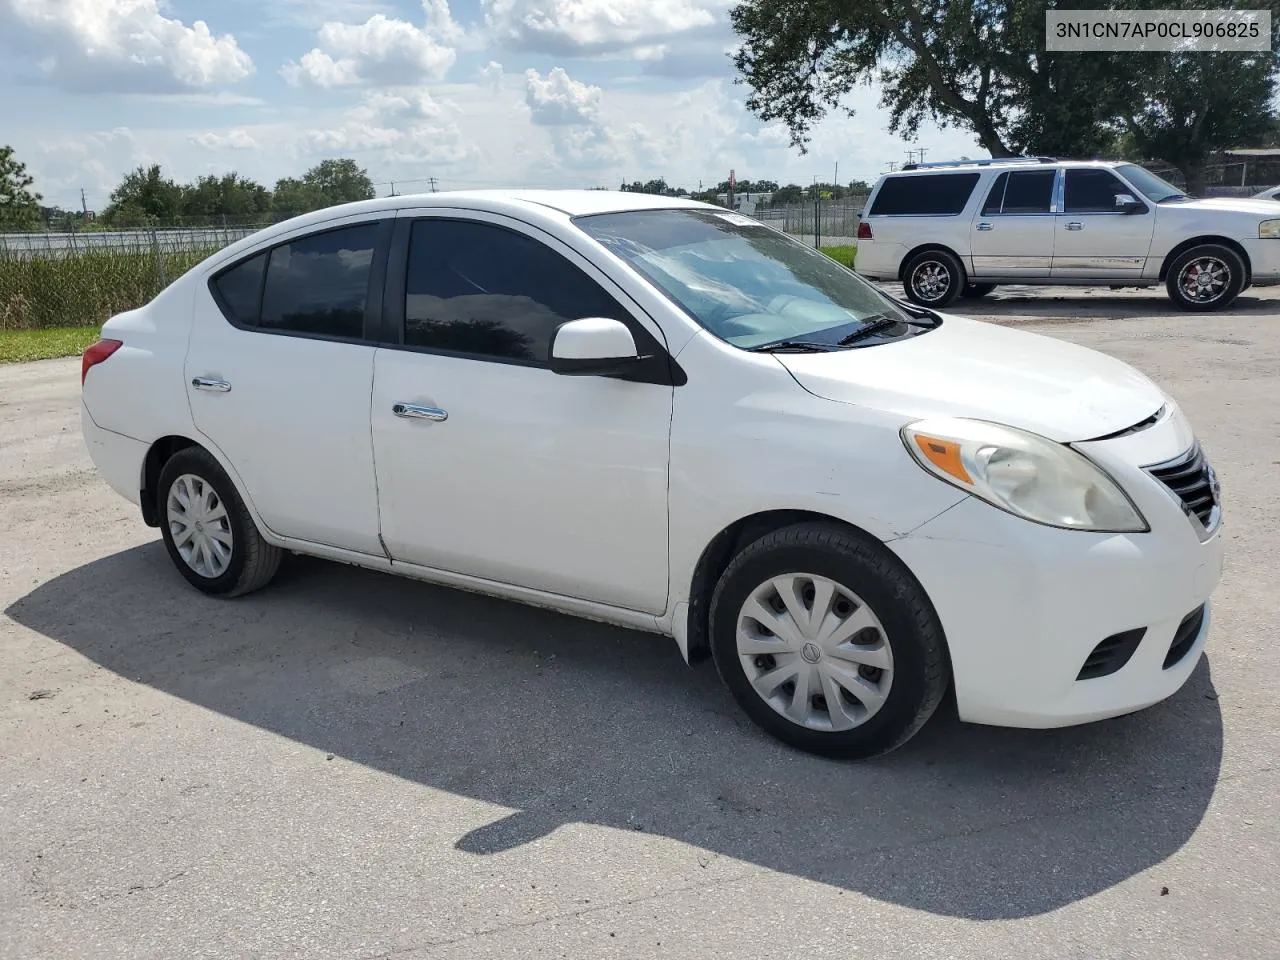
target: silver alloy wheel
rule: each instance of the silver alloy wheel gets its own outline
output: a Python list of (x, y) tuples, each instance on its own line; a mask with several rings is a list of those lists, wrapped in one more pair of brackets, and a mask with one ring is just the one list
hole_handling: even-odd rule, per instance
[(874, 716), (886, 702), (893, 680), (893, 654), (883, 627), (871, 608), (854, 593), (829, 578), (802, 572), (773, 577), (751, 592), (738, 614), (735, 639), (742, 666), (757, 694), (777, 712), (797, 724), (817, 731), (840, 731), (855, 728)]
[(1198, 303), (1210, 303), (1224, 295), (1231, 278), (1230, 267), (1220, 258), (1209, 256), (1201, 256), (1184, 265), (1178, 277), (1178, 286), (1188, 300)]
[(234, 542), (227, 510), (214, 489), (205, 479), (193, 474), (184, 474), (176, 478), (170, 488), (166, 503), (166, 519), (174, 545), (185, 563), (200, 576), (213, 580), (225, 573), (232, 559)]
[(951, 281), (950, 275), (945, 265), (938, 261), (923, 261), (913, 270), (910, 281), (912, 289), (921, 300), (932, 301), (942, 299), (950, 289)]

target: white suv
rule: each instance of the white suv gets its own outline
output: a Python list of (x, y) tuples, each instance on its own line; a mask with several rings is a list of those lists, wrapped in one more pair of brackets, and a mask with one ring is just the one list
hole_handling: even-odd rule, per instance
[(902, 281), (910, 300), (927, 307), (944, 307), (960, 296), (983, 296), (999, 284), (1054, 284), (1150, 287), (1164, 282), (1171, 299), (1185, 310), (1208, 311), (1226, 308), (1247, 286), (1280, 284), (1280, 219), (1273, 201), (1235, 198), (1193, 199), (1139, 165), (1120, 162), (1060, 161), (1049, 158), (1011, 159), (914, 164), (881, 178), (872, 192), (858, 232), (857, 272), (870, 279)]

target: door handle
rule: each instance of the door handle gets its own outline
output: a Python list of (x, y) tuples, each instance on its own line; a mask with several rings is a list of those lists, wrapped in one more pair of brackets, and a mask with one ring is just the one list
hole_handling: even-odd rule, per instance
[(989, 231), (993, 230), (993, 224), (989, 222), (981, 222), (977, 224), (976, 229), (980, 231)]
[(191, 382), (194, 388), (205, 391), (225, 393), (231, 391), (231, 384), (228, 380), (199, 377), (194, 377)]
[(1072, 221), (1065, 224), (1067, 230), (1075, 231), (1079, 231), (1083, 229), (1083, 224), (1078, 221)]
[(392, 411), (395, 416), (407, 419), (420, 419), (438, 422), (445, 422), (448, 418), (448, 413), (443, 409), (436, 407), (405, 403), (397, 403), (392, 406)]

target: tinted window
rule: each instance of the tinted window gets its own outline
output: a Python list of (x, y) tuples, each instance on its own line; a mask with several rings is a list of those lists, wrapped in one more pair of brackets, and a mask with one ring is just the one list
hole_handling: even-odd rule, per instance
[(884, 180), (868, 214), (872, 215), (957, 215), (962, 212), (980, 176), (977, 172), (889, 177)]
[(364, 224), (306, 237), (272, 249), (268, 265), (259, 326), (263, 329), (348, 338), (362, 338), (369, 282), (378, 229), (375, 224)]
[(229, 313), (231, 318), (241, 324), (254, 325), (258, 323), (263, 273), (267, 257), (267, 253), (262, 253), (221, 274), (215, 279), (214, 284), (222, 301), (224, 312)]
[(1112, 213), (1116, 212), (1115, 197), (1119, 194), (1132, 193), (1121, 181), (1106, 170), (1080, 169), (1071, 169), (1066, 172), (1064, 210), (1069, 213), (1078, 212), (1105, 212)]
[(983, 216), (1000, 214), (1009, 177), (1009, 173), (1002, 173), (995, 181), (988, 195), (981, 212)]
[(1052, 195), (1056, 172), (1052, 170), (1009, 172), (1001, 213), (1005, 214), (1030, 213), (1048, 213), (1051, 209)]
[(405, 341), (407, 345), (547, 364), (551, 337), (557, 327), (567, 321), (589, 317), (629, 318), (618, 303), (581, 271), (540, 241), (493, 225), (469, 221), (420, 220), (412, 227), (406, 287)]

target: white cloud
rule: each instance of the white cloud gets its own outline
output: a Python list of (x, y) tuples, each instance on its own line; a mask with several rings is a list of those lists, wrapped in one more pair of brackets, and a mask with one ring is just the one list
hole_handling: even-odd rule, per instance
[(287, 63), (280, 72), (290, 84), (328, 88), (366, 82), (391, 84), (443, 78), (456, 60), (454, 48), (438, 43), (424, 31), (411, 23), (376, 14), (362, 24), (331, 22), (323, 24), (318, 35), (319, 45), (301, 57), (299, 61)]
[(498, 92), (502, 88), (505, 74), (502, 64), (495, 61), (489, 61), (489, 63), (479, 71), (480, 78), (483, 84), (495, 92)]
[(709, 27), (716, 22), (715, 10), (724, 5), (716, 0), (520, 0), (484, 0), (485, 22), (498, 41), (522, 49), (560, 55), (620, 48), (648, 43), (697, 29)]
[(211, 150), (236, 149), (236, 150), (255, 149), (259, 146), (254, 138), (242, 129), (232, 129), (224, 134), (208, 131), (191, 135), (189, 139), (194, 143)]
[(468, 39), (466, 31), (453, 19), (448, 0), (422, 0), (422, 4), (426, 17), (427, 32), (441, 39), (447, 43), (455, 46), (465, 44)]
[(552, 68), (544, 80), (534, 68), (525, 72), (526, 103), (530, 110), (533, 124), (543, 126), (586, 125), (594, 123), (598, 117), (602, 92), (600, 88), (573, 80), (562, 67)]
[(232, 35), (215, 36), (203, 20), (190, 24), (161, 15), (159, 0), (0, 0), (0, 35), (14, 42), (20, 52), (38, 61), (46, 80), (73, 88), (105, 91), (197, 88), (234, 83), (248, 77), (255, 67)]
[(425, 88), (401, 88), (367, 94), (357, 105), (347, 110), (335, 126), (325, 129), (309, 129), (303, 134), (300, 143), (303, 154), (369, 152), (376, 156), (379, 165), (385, 169), (400, 165), (475, 163), (479, 153), (473, 142), (464, 137), (450, 114), (459, 112), (452, 103), (436, 101)]

